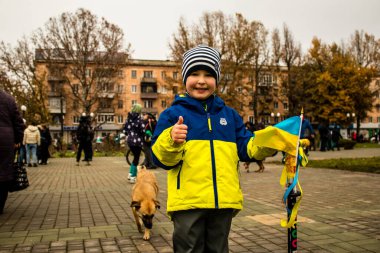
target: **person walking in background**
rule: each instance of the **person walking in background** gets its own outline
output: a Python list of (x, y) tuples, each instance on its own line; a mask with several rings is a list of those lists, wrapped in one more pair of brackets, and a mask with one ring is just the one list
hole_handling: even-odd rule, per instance
[(13, 165), (15, 158), (15, 149), (20, 147), (23, 140), (23, 136), (25, 127), (24, 122), (17, 107), (16, 103), (13, 97), (1, 90), (0, 91), (0, 214), (3, 214), (6, 201), (8, 197), (8, 192), (12, 182), (14, 178), (14, 169)]
[(76, 157), (77, 166), (79, 166), (81, 157), (82, 151), (84, 151), (84, 160), (86, 163), (86, 165), (90, 165), (90, 161), (92, 157), (91, 153), (91, 149), (90, 145), (92, 145), (91, 132), (91, 128), (90, 123), (87, 116), (81, 116), (80, 120), (79, 121), (79, 125), (76, 134), (77, 139), (79, 144), (77, 152)]
[(30, 125), (25, 129), (24, 133), (23, 144), (25, 145), (26, 151), (26, 158), (28, 166), (29, 167), (37, 167), (38, 160), (37, 159), (37, 149), (40, 144), (40, 132), (37, 126), (36, 120), (33, 119)]
[[(314, 152), (315, 150), (315, 133), (313, 128), (309, 120), (305, 118), (304, 117), (302, 121), (301, 134), (301, 139), (308, 139), (310, 142), (310, 146), (312, 147), (314, 147)], [(309, 146), (306, 146), (304, 149), (306, 155), (308, 155), (309, 147)]]
[(125, 124), (124, 131), (127, 136), (127, 143), (134, 157), (131, 165), (130, 166), (130, 171), (128, 177), (130, 183), (135, 183), (137, 174), (137, 167), (139, 163), (139, 158), (144, 144), (145, 132), (145, 125), (142, 117), (141, 116), (141, 112), (142, 108), (141, 105), (137, 103), (133, 105), (131, 112), (128, 113), (128, 116)]
[(339, 140), (343, 138), (340, 132), (340, 128), (336, 125), (335, 125), (332, 131), (331, 137), (332, 145), (332, 150), (333, 152), (336, 147), (338, 151), (340, 151)]
[(46, 124), (42, 124), (41, 126), (40, 133), (41, 138), (40, 153), (40, 160), (41, 160), (40, 164), (42, 165), (46, 165), (49, 157), (50, 157), (49, 148), (52, 142), (52, 140), (49, 128), (48, 127)]
[(148, 113), (144, 114), (145, 134), (144, 144), (143, 149), (145, 157), (143, 164), (149, 169), (155, 169), (156, 167), (152, 160), (151, 149), (151, 138), (154, 132), (156, 125), (157, 124), (156, 119), (152, 114)]
[(325, 152), (328, 147), (329, 135), (329, 130), (325, 123), (321, 123), (318, 128), (319, 133), (320, 137), (320, 151)]
[[(246, 129), (251, 132), (254, 133), (252, 132), (256, 131), (255, 127), (253, 123), (249, 121), (248, 120), (245, 124)], [(261, 161), (255, 160), (255, 162), (259, 167), (259, 169), (254, 172), (264, 172), (265, 168), (263, 162), (264, 161)], [(247, 173), (249, 173), (249, 167), (251, 162), (244, 162), (244, 167)], [(265, 128), (263, 127), (259, 129), (258, 130)]]

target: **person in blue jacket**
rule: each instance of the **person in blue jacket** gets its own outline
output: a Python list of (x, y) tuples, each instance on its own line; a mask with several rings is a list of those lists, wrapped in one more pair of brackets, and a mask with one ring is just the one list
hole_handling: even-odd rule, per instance
[(239, 180), (239, 161), (251, 161), (252, 158), (261, 160), (276, 153), (274, 149), (257, 147), (253, 143), (253, 133), (247, 131), (240, 115), (233, 109), (225, 105), (224, 101), (215, 94), (216, 88), (220, 78), (220, 53), (215, 49), (204, 45), (200, 45), (185, 52), (182, 65), (182, 76), (186, 89), (186, 94), (176, 96), (173, 104), (160, 115), (152, 140), (152, 149), (153, 159), (156, 165), (168, 170), (168, 186), (167, 211), (174, 224), (173, 239), (174, 252), (228, 252), (228, 237), (231, 226), (232, 218), (242, 209), (243, 197)]

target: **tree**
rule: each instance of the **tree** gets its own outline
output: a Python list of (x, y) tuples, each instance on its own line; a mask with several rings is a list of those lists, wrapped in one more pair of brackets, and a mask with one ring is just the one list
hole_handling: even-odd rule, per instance
[[(336, 123), (342, 125), (346, 125), (349, 123), (345, 113), (354, 111), (361, 114), (371, 109), (372, 105), (372, 96), (369, 87), (369, 81), (372, 72), (368, 69), (361, 69), (350, 55), (334, 43), (330, 45), (324, 45), (319, 39), (314, 38), (310, 49), (303, 66), (298, 69), (297, 89), (305, 88), (305, 96), (310, 96), (309, 106), (309, 110), (312, 111), (317, 121), (327, 123)], [(356, 109), (360, 107), (360, 112)], [(365, 82), (368, 82), (366, 86)]]
[(73, 101), (77, 101), (78, 112), (98, 112), (102, 109), (112, 108), (112, 104), (117, 100), (116, 86), (121, 69), (125, 64), (129, 56), (130, 44), (125, 50), (123, 44), (123, 31), (116, 25), (109, 22), (103, 18), (99, 19), (89, 11), (84, 9), (79, 9), (74, 13), (65, 12), (58, 17), (50, 18), (44, 28), (40, 28), (34, 35), (32, 39), (37, 49), (36, 54), (36, 61), (40, 61), (47, 64), (47, 71), (50, 75), (48, 79), (52, 90), (58, 95), (62, 97), (62, 94)]
[(300, 43), (296, 43), (292, 34), (290, 30), (285, 23), (283, 26), (283, 42), (281, 39), (278, 29), (275, 29), (272, 34), (272, 44), (273, 62), (278, 66), (284, 63), (287, 69), (287, 74), (286, 81), (281, 85), (284, 89), (284, 93), (287, 94), (289, 106), (289, 115), (298, 115), (301, 110), (297, 106), (297, 98), (295, 95), (295, 83), (296, 81), (293, 76), (293, 67), (301, 65), (301, 48)]
[(0, 60), (2, 67), (3, 65), (2, 79), (7, 81), (2, 82), (3, 88), (5, 90), (14, 96), (20, 105), (26, 105), (27, 109), (26, 113), (24, 116), (28, 123), (34, 118), (42, 122), (49, 122), (50, 116), (47, 106), (44, 102), (46, 98), (46, 89), (44, 89), (44, 75), (38, 76), (35, 70), (33, 49), (29, 46), (32, 44), (30, 40), (25, 37), (23, 39), (18, 41), (16, 46), (13, 49), (10, 45), (3, 42), (0, 43)]
[(361, 31), (356, 30), (348, 43), (348, 52), (353, 58), (358, 66), (356, 70), (356, 74), (352, 81), (356, 84), (352, 92), (364, 93), (363, 96), (357, 96), (353, 97), (354, 105), (354, 109), (356, 116), (357, 127), (356, 132), (360, 133), (360, 125), (361, 119), (363, 119), (367, 116), (367, 112), (371, 110), (374, 95), (378, 91), (380, 87), (373, 91), (369, 91), (369, 86), (376, 73), (380, 71), (380, 39), (376, 40), (375, 36)]
[[(220, 12), (214, 12), (212, 13), (204, 13), (199, 22), (191, 27), (186, 26), (183, 19), (180, 20), (177, 33), (173, 35), (173, 39), (170, 45), (171, 54), (176, 62), (181, 63), (183, 53), (189, 49), (199, 44), (206, 44), (219, 50), (222, 58), (222, 76), (218, 86), (219, 95), (225, 100), (226, 104), (240, 110), (252, 103), (256, 122), (257, 124), (259, 103), (263, 105), (267, 104), (258, 100), (257, 87), (260, 81), (261, 73), (268, 62), (267, 37), (268, 33), (263, 24), (255, 21), (251, 22), (246, 19), (240, 14), (233, 16), (227, 16)], [(249, 95), (252, 95), (251, 100)]]

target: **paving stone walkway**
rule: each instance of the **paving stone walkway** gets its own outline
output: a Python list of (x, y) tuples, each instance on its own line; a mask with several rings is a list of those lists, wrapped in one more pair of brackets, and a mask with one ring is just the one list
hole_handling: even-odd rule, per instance
[[(0, 253), (15, 252), (173, 252), (171, 238), (173, 227), (166, 215), (166, 172), (161, 169), (153, 170), (158, 179), (160, 187), (159, 200), (162, 206), (155, 217), (151, 241), (143, 241), (134, 224), (130, 204), (131, 185), (127, 181), (128, 167), (123, 157), (94, 158), (91, 166), (75, 166), (74, 159), (67, 158), (51, 159), (48, 165), (28, 169), (31, 186), (23, 191), (10, 193), (4, 214), (0, 215)], [(380, 252), (380, 175), (324, 169), (301, 168), (300, 180), (304, 193), (298, 217), (298, 252)], [(281, 200), (284, 190), (279, 184), (282, 166), (267, 162), (264, 173), (247, 173), (241, 167), (241, 183), (244, 195), (244, 208), (233, 221), (230, 237), (230, 252), (287, 252), (287, 231), (280, 226), (280, 219), (285, 217), (285, 210)], [(352, 151), (345, 150), (335, 151), (334, 157), (380, 156), (380, 149), (356, 149)], [(318, 159), (329, 158), (333, 152), (311, 152), (310, 159)], [(251, 171), (257, 169), (257, 164), (251, 164)], [(279, 156), (269, 160), (280, 160)]]

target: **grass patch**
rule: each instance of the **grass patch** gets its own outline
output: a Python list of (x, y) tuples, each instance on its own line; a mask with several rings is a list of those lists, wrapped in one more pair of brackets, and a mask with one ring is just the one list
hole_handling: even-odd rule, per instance
[(362, 172), (375, 173), (380, 174), (380, 157), (373, 157), (371, 158), (345, 158), (337, 159), (315, 160), (309, 160), (307, 167), (322, 168), (337, 169), (342, 170)]
[(376, 143), (356, 143), (355, 147), (353, 148), (380, 148), (380, 144)]
[[(94, 157), (120, 157), (125, 156), (125, 151), (100, 151), (102, 152), (95, 151), (94, 153)], [(76, 157), (76, 152), (71, 150), (66, 150), (68, 151), (59, 151), (55, 152), (51, 155), (53, 159), (54, 158), (71, 158)], [(83, 152), (82, 155), (83, 157)]]

